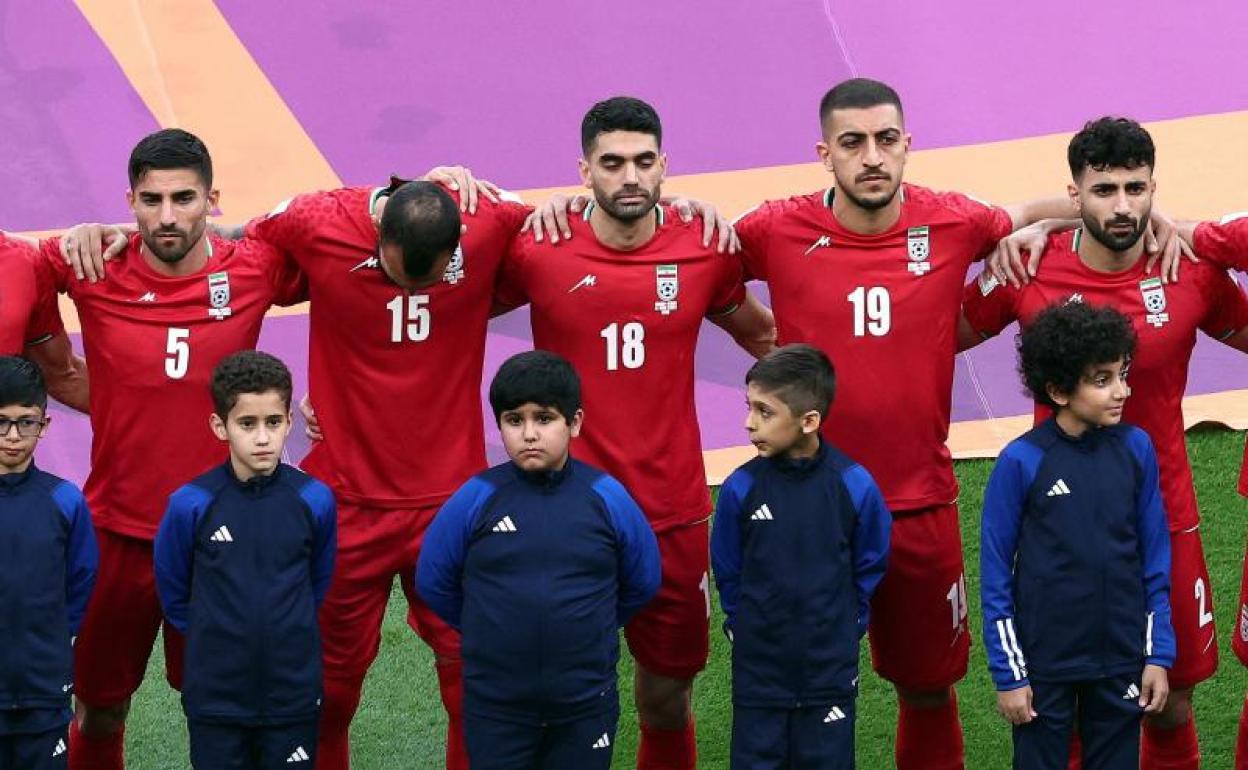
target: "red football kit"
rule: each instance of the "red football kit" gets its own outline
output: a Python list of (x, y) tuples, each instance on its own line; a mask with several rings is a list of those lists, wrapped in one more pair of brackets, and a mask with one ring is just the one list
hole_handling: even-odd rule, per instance
[(655, 209), (659, 227), (648, 242), (632, 251), (618, 251), (600, 243), (589, 222), (593, 205), (570, 223), (575, 237), (556, 246), (527, 237), (519, 238), (508, 255), (499, 286), (498, 304), (509, 307), (530, 303), (534, 346), (568, 358), (580, 376), (586, 420), (572, 450), (576, 456), (616, 476), (636, 499), (658, 535), (665, 577), (657, 598), (632, 621), (626, 631), (633, 654), (651, 672), (688, 679), (705, 665), (707, 650), (707, 528), (710, 506), (694, 399), (694, 355), (703, 317), (732, 313), (745, 297), (740, 262), (702, 245), (701, 221), (684, 223), (662, 206)]
[(8, 238), (0, 233), (0, 335), (0, 355), (20, 355), (27, 346), (43, 342), (64, 331), (56, 302), (56, 292), (51, 285), (40, 285), (34, 263), (38, 256), (37, 251), (26, 243)]
[[(1026, 327), (1043, 308), (1072, 300), (1113, 307), (1131, 319), (1139, 340), (1129, 375), (1131, 393), (1124, 408), (1123, 420), (1139, 426), (1149, 434), (1157, 451), (1163, 496), (1172, 537), (1172, 606), (1179, 658), (1170, 673), (1175, 687), (1189, 687), (1211, 675), (1217, 666), (1210, 586), (1198, 533), (1199, 515), (1184, 436), (1182, 401), (1197, 330), (1222, 340), (1248, 325), (1248, 299), (1226, 272), (1203, 263), (1185, 267), (1180, 282), (1163, 285), (1157, 275), (1148, 275), (1142, 257), (1134, 267), (1117, 273), (1096, 272), (1081, 261), (1077, 251), (1082, 229), (1051, 236), (1037, 276), (1021, 290), (1001, 287), (986, 273), (965, 288), (964, 313), (972, 328), (985, 337), (994, 335), (1016, 320)], [(1047, 416), (1049, 410), (1037, 407), (1037, 421)]]
[[(95, 284), (76, 280), (59, 252), (59, 239), (43, 240), (37, 267), (41, 280), (70, 296), (77, 308), (92, 382), (90, 396), (92, 433), (91, 470), (84, 488), (100, 538), (101, 569), (76, 650), (76, 693), (86, 703), (103, 707), (126, 700), (139, 686), (162, 615), (153, 583), (151, 544), (171, 492), (227, 456), (227, 447), (209, 430), (208, 417), (214, 411), (209, 386), (213, 368), (224, 356), (256, 345), (264, 312), (273, 304), (292, 304), (302, 299), (304, 287), (297, 270), (261, 242), (209, 239), (210, 255), (205, 266), (192, 275), (173, 277), (154, 272), (141, 253), (141, 238), (136, 233), (119, 259), (110, 263), (107, 278)], [(176, 655), (170, 678), (177, 679)]]
[(427, 608), (414, 589), (415, 566), (425, 530), (439, 506), (464, 481), (486, 466), (479, 392), (493, 292), (503, 253), (529, 210), (520, 204), (481, 202), (477, 214), (463, 218), (467, 228), (439, 284), (411, 293), (393, 284), (380, 267), (378, 232), (371, 211), (388, 188), (357, 187), (300, 195), (246, 226), (247, 233), (286, 252), (308, 276), (310, 300), (309, 392), (323, 435), (301, 466), (331, 486), (338, 501), (338, 547), (334, 579), (320, 612), (326, 685), (317, 768), (347, 768), (348, 727), (358, 704), (364, 676), (379, 650), (381, 624), (395, 575), (399, 576), (409, 603), (409, 624), (435, 650), (443, 700), (449, 714), (447, 768), (466, 768), (460, 712), (461, 690), (458, 635)]
[[(768, 283), (780, 343), (806, 342), (825, 350), (837, 368), (837, 395), (824, 427), (827, 438), (869, 469), (895, 516), (888, 571), (873, 600), (870, 637), (875, 667), (883, 677), (912, 689), (945, 688), (965, 674), (969, 646), (964, 579), (956, 506), (957, 486), (947, 446), (961, 289), (970, 263), (985, 256), (1012, 228), (1009, 213), (963, 196), (903, 184), (900, 220), (888, 231), (870, 236), (843, 228), (832, 212), (833, 190), (764, 203), (737, 221), (748, 276)], [(931, 643), (915, 646), (913, 639), (927, 639)]]

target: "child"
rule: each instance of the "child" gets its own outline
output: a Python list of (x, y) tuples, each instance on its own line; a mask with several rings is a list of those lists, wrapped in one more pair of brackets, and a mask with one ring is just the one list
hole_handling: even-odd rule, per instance
[(321, 651), (316, 612), (331, 580), (336, 540), (335, 500), (326, 486), (280, 460), (290, 427), (291, 375), (283, 363), (269, 354), (244, 350), (222, 360), (214, 370), (211, 384), (215, 410), (209, 424), (218, 438), (229, 443), (229, 460), (174, 492), (154, 543), (157, 589), (168, 621), (187, 637), (182, 703), (187, 716), (191, 759), (194, 769), (313, 767), (322, 687)]
[(1168, 692), (1166, 668), (1176, 659), (1169, 603), (1169, 537), (1158, 485), (1157, 461), (1150, 440), (1142, 430), (1120, 422), (1128, 389), (1126, 377), (1137, 340), (1130, 321), (1114, 309), (1073, 302), (1043, 310), (1020, 336), (1020, 372), (1028, 392), (1055, 414), (1010, 444), (1001, 452), (985, 490), (981, 556), (984, 639), (1000, 712), (1013, 726), (1015, 769), (1057, 770), (1067, 766), (1072, 727), (1078, 726), (1084, 770), (1135, 770), (1139, 765), (1140, 715), (1162, 711)]
[(41, 770), (68, 767), (67, 743), (73, 676), (73, 638), (78, 634), (97, 572), (98, 554), (94, 532), (84, 497), (75, 485), (36, 468), (32, 456), (51, 419), (46, 416), (47, 393), (43, 378), (35, 364), (18, 357), (0, 355), (0, 565), (0, 722), (0, 770)]
[(416, 573), (418, 592), (436, 613), (463, 634), (465, 741), (473, 770), (529, 768), (583, 770), (610, 768), (619, 712), (617, 690), (618, 629), (655, 595), (661, 578), (656, 539), (638, 506), (614, 478), (569, 456), (569, 441), (578, 434), (583, 420), (579, 379), (568, 361), (546, 351), (531, 351), (508, 358), (491, 383), (489, 397), (510, 462), (492, 468), (467, 481), (438, 513), (427, 532)]
[(756, 363), (746, 375), (748, 414), (745, 426), (759, 456), (737, 469), (720, 489), (711, 538), (712, 565), (725, 617), (725, 631), (732, 642), (733, 704), (731, 766), (738, 770), (760, 767), (849, 768), (854, 767), (854, 726), (860, 638), (866, 632), (870, 599), (885, 570), (892, 519), (869, 472), (820, 438), (820, 431), (834, 397), (835, 374), (827, 355), (810, 345), (794, 344), (777, 349)]

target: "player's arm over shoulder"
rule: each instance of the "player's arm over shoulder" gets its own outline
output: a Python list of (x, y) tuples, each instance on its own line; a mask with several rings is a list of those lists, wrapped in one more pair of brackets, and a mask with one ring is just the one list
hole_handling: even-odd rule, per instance
[(1226, 214), (1220, 220), (1199, 222), (1192, 221), (1179, 223), (1180, 236), (1192, 245), (1196, 256), (1210, 261), (1222, 267), (1244, 271), (1248, 270), (1248, 211)]

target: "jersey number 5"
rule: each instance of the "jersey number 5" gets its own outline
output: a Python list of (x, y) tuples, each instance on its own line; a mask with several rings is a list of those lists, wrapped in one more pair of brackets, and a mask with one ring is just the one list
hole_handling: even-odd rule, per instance
[(391, 312), (391, 342), (400, 343), (404, 341), (419, 342), (427, 339), (430, 333), (431, 315), (428, 307), (429, 295), (398, 295), (385, 306)]
[(169, 379), (182, 379), (188, 373), (190, 350), (189, 343), (190, 329), (172, 327), (167, 329), (167, 340), (165, 364), (165, 373)]
[(891, 328), (891, 300), (888, 290), (883, 287), (865, 287), (859, 286), (846, 297), (853, 306), (854, 316), (854, 336), (860, 337), (868, 335), (881, 336), (887, 335)]

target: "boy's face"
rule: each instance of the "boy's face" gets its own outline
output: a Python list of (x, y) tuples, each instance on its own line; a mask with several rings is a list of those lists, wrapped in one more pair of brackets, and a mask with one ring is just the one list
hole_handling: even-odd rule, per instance
[(583, 410), (578, 410), (569, 421), (556, 407), (542, 406), (530, 402), (511, 410), (504, 410), (499, 417), (500, 434), (507, 454), (516, 465), (525, 471), (538, 472), (563, 469), (567, 459), (570, 440), (578, 435), (583, 417)]
[(224, 421), (215, 413), (210, 417), (211, 427), (219, 439), (229, 442), (232, 463), (238, 478), (245, 480), (254, 476), (271, 474), (280, 463), (283, 447), (292, 423), (289, 406), (278, 391), (271, 390), (260, 393), (242, 393)]
[(756, 448), (760, 456), (769, 457), (785, 455), (798, 445), (808, 442), (819, 429), (821, 418), (817, 411), (811, 411), (801, 415), (795, 415), (790, 407), (774, 394), (763, 389), (755, 382), (747, 383), (747, 401), (748, 411), (745, 424), (751, 442)]
[(1049, 396), (1067, 412), (1070, 419), (1076, 424), (1086, 428), (1103, 427), (1117, 424), (1121, 421), (1123, 406), (1131, 391), (1127, 382), (1129, 366), (1122, 358), (1114, 362), (1097, 364), (1087, 367), (1074, 391), (1068, 394), (1059, 392), (1050, 386)]
[(42, 436), (49, 421), (46, 417), (42, 408), (34, 406), (10, 405), (0, 408), (0, 459), (0, 474), (20, 473), (26, 470), (30, 463), (35, 447)]

